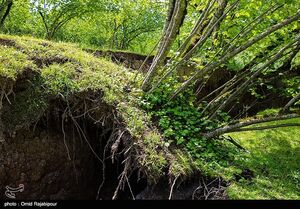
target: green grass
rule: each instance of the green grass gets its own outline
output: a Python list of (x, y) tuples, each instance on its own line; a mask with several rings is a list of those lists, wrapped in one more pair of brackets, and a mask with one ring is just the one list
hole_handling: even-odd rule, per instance
[[(250, 180), (241, 179), (239, 182), (232, 183), (228, 190), (229, 197), (233, 199), (300, 199), (300, 127), (286, 127), (277, 129), (258, 131), (251, 131), (229, 134), (250, 152), (236, 161), (243, 168), (248, 168), (254, 171), (254, 178)], [(300, 119), (291, 119), (287, 122), (300, 122)], [(277, 124), (283, 122), (273, 122), (267, 124)]]

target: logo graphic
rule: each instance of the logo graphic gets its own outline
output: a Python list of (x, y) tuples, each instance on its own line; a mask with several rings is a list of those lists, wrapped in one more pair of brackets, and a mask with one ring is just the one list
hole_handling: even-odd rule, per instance
[(16, 197), (16, 193), (19, 193), (24, 191), (24, 185), (22, 184), (18, 184), (20, 185), (16, 188), (15, 188), (8, 186), (5, 187), (6, 189), (5, 193), (6, 197), (10, 198), (11, 199), (15, 199)]

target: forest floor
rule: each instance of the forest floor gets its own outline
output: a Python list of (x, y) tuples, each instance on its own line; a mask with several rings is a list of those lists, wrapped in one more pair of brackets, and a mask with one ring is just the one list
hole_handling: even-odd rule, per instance
[[(300, 193), (300, 131), (300, 127), (291, 127), (287, 128), (281, 128), (269, 130), (257, 131), (251, 131), (229, 134), (238, 142), (250, 152), (244, 156), (249, 155), (251, 157), (241, 158), (240, 164), (249, 169), (248, 179), (243, 178), (230, 186), (227, 191), (230, 198), (235, 199), (300, 199)], [(300, 122), (300, 119), (292, 119), (288, 122)], [(272, 122), (268, 124), (276, 124), (280, 122)]]

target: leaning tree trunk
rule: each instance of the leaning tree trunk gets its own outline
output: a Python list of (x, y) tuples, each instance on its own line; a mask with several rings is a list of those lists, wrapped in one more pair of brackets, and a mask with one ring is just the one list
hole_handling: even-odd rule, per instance
[(164, 62), (179, 32), (179, 30), (182, 24), (186, 14), (187, 2), (186, 0), (170, 0), (169, 5), (169, 12), (167, 20), (165, 25), (163, 37), (159, 46), (159, 49), (149, 70), (142, 84), (142, 89), (145, 91), (149, 90), (149, 87), (152, 80), (158, 69)]
[(296, 102), (300, 100), (300, 93), (294, 97), (284, 106), (280, 112), (280, 114), (287, 112), (291, 106), (295, 104)]
[(0, 10), (0, 28), (1, 30), (4, 26), (4, 23), (10, 12), (13, 4), (13, 0), (8, 0), (6, 1), (1, 5)]
[(300, 118), (300, 114), (289, 114), (287, 115), (277, 116), (264, 118), (258, 119), (252, 119), (245, 121), (236, 121), (232, 124), (227, 125), (216, 129), (211, 132), (202, 134), (205, 138), (210, 139), (221, 135), (227, 133), (243, 131), (254, 130), (261, 130), (279, 127), (292, 126), (300, 126), (300, 124), (298, 123), (290, 123), (275, 125), (269, 125), (261, 127), (247, 128), (243, 128), (251, 125), (258, 124), (275, 121), (288, 120), (286, 119)]

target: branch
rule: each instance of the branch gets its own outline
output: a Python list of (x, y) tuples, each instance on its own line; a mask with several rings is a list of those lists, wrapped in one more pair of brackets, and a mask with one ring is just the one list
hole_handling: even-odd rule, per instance
[(58, 29), (60, 29), (63, 25), (67, 24), (70, 20), (76, 17), (76, 15), (70, 16), (72, 15), (68, 16), (66, 19), (59, 21), (61, 22), (58, 22), (56, 26), (52, 25), (51, 33), (50, 33), (48, 38), (51, 39), (55, 36), (54, 35)]
[(180, 47), (178, 51), (179, 51), (179, 56), (181, 56), (186, 50), (187, 46), (190, 42), (193, 37), (201, 30), (203, 22), (206, 20), (210, 12), (212, 7), (214, 4), (216, 0), (213, 0), (213, 2), (208, 1), (208, 2), (205, 9), (204, 10), (201, 15), (193, 29), (189, 36), (187, 37), (185, 41)]
[(48, 35), (49, 32), (49, 29), (47, 24), (46, 19), (42, 12), (40, 11), (38, 11), (38, 12), (42, 18), (44, 24)]
[[(264, 118), (258, 119), (252, 119), (247, 121), (243, 121), (241, 122), (237, 121), (235, 124), (223, 126), (224, 127), (220, 127), (211, 132), (202, 134), (205, 138), (209, 139), (223, 134), (226, 133), (233, 132), (237, 130), (239, 130), (243, 127), (249, 126), (254, 124), (258, 124), (268, 122), (283, 120), (295, 118), (300, 118), (300, 114), (289, 114), (287, 115), (277, 116)], [(249, 131), (252, 128), (248, 128)], [(244, 129), (242, 130), (246, 130), (248, 129)], [(267, 127), (269, 126), (264, 126)]]
[(236, 146), (238, 148), (244, 151), (247, 151), (245, 148), (238, 143), (230, 136), (226, 137), (224, 137), (224, 139)]
[[(237, 48), (219, 60), (211, 64), (206, 66), (201, 70), (198, 71), (179, 87), (174, 93), (171, 98), (173, 98), (186, 89), (191, 84), (201, 75), (202, 76), (224, 63), (236, 55), (245, 50), (256, 43), (269, 35), (274, 32), (299, 19), (300, 17), (300, 9), (295, 15), (288, 18), (277, 24), (270, 27), (262, 33), (251, 39), (243, 45)], [(237, 46), (232, 46), (235, 47)]]
[(222, 15), (218, 17), (216, 16), (213, 18), (211, 20), (205, 32), (205, 34), (203, 34), (199, 40), (193, 47), (190, 51), (188, 51), (182, 59), (174, 68), (174, 70), (177, 70), (181, 65), (181, 63), (186, 61), (191, 58), (191, 57), (196, 50), (197, 49), (201, 48), (206, 41), (210, 36), (212, 33), (214, 28), (223, 21), (226, 16), (229, 12), (235, 8), (239, 1), (240, 0), (236, 0), (224, 13), (225, 6), (224, 8), (222, 7), (218, 9), (222, 11), (216, 11), (218, 12), (216, 13), (221, 12)]
[[(276, 2), (275, 5), (270, 6), (267, 10), (248, 23), (245, 27), (241, 29), (239, 33), (230, 40), (227, 45), (223, 47), (220, 51), (224, 51), (223, 55), (227, 54), (230, 49), (232, 50), (235, 47), (232, 47), (232, 45), (236, 45), (235, 43), (236, 41), (250, 33), (256, 26), (264, 20), (264, 16), (269, 15), (276, 11), (278, 9), (283, 6), (283, 4), (281, 5), (276, 6)], [(219, 54), (220, 52), (216, 53)]]
[(287, 112), (290, 107), (299, 100), (300, 100), (300, 93), (297, 95), (288, 102), (282, 109), (279, 113), (281, 114)]
[(245, 128), (237, 129), (229, 132), (237, 132), (250, 131), (261, 130), (272, 129), (281, 127), (285, 127), (300, 126), (300, 123), (288, 123), (284, 124), (272, 125), (267, 126), (255, 127)]
[(229, 96), (227, 100), (225, 101), (212, 113), (210, 118), (213, 119), (216, 115), (219, 110), (222, 110), (231, 102), (247, 89), (252, 81), (266, 68), (268, 67), (279, 59), (283, 56), (285, 51), (291, 47), (294, 43), (300, 40), (300, 36), (298, 36), (298, 37), (284, 47), (278, 51), (276, 55), (275, 55), (266, 63), (262, 66), (257, 69), (250, 77), (249, 79), (240, 86), (237, 89), (233, 94)]

